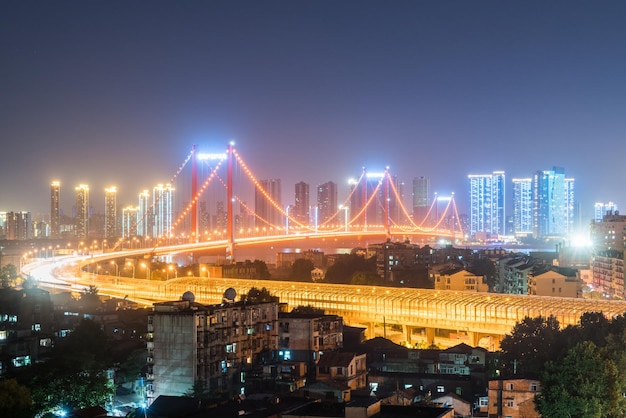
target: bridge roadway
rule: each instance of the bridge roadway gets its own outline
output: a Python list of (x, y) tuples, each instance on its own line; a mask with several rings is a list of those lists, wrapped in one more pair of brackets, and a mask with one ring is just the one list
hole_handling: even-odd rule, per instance
[(285, 281), (192, 277), (177, 278), (164, 281), (151, 281), (113, 276), (82, 274), (81, 284), (74, 283), (73, 287), (94, 283), (102, 294), (124, 297), (142, 302), (148, 305), (155, 301), (178, 300), (186, 290), (193, 292), (198, 302), (208, 304), (221, 302), (225, 290), (231, 287), (240, 295), (248, 292), (252, 287), (265, 288), (291, 308), (300, 305), (310, 305), (323, 309), (326, 313), (341, 315), (347, 325), (366, 327), (369, 338), (382, 334), (397, 342), (428, 345), (451, 346), (464, 342), (472, 346), (481, 346), (489, 350), (497, 350), (501, 340), (516, 324), (526, 317), (547, 316), (554, 315), (562, 327), (577, 324), (582, 314), (586, 312), (601, 312), (608, 317), (626, 313), (626, 301), (589, 299), (564, 298), (403, 288), (329, 284)]

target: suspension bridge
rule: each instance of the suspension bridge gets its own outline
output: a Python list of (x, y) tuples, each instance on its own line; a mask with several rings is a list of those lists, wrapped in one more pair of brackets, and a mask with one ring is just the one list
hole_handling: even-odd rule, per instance
[[(415, 215), (405, 205), (398, 181), (387, 169), (382, 173), (369, 173), (363, 168), (359, 179), (352, 182), (348, 196), (320, 216), (318, 207), (307, 202), (284, 206), (280, 195), (268, 180), (259, 180), (231, 142), (224, 153), (202, 154), (195, 145), (171, 177), (170, 184), (184, 177), (186, 167), (190, 166), (190, 195), (184, 206), (175, 214), (167, 214), (171, 219), (161, 235), (149, 237), (155, 253), (162, 252), (173, 243), (177, 244), (210, 242), (212, 248), (216, 248), (216, 241), (221, 241), (228, 260), (235, 260), (236, 247), (261, 243), (297, 241), (307, 239), (309, 243), (330, 238), (341, 241), (345, 238), (356, 239), (367, 237), (382, 239), (415, 240), (434, 242), (441, 238), (457, 243), (464, 235), (453, 195), (434, 199), (420, 219), (415, 219)], [(141, 214), (115, 246), (116, 250), (140, 231), (148, 231), (152, 229), (149, 225), (159, 203), (155, 198), (151, 207)], [(213, 227), (208, 226), (206, 206), (209, 194), (216, 201), (215, 195), (221, 198)], [(247, 204), (251, 187), (254, 194), (254, 206)], [(442, 210), (439, 203), (443, 201), (445, 205)], [(236, 204), (240, 210), (235, 213)], [(204, 208), (199, 214), (199, 206)]]

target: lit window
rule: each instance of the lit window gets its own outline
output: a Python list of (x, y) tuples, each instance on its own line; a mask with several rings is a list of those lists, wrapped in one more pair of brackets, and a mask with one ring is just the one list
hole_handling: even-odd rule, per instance
[(437, 392), (440, 393), (444, 393), (445, 389), (446, 388), (442, 385), (438, 385), (440, 386), (437, 386)]

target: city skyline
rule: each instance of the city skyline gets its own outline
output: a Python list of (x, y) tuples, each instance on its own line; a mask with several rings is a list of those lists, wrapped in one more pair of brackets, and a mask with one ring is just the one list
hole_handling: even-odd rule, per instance
[(558, 165), (576, 180), (576, 194), (585, 220), (592, 219), (594, 202), (626, 203), (623, 188), (626, 172), (620, 158), (626, 150), (622, 112), (626, 60), (621, 53), (626, 31), (621, 23), (626, 15), (626, 4), (608, 1), (601, 7), (577, 2), (502, 4), (498, 2), (462, 3), (433, 2), (380, 4), (375, 2), (189, 2), (184, 6), (170, 2), (88, 4), (70, 1), (57, 4), (37, 3), (3, 5), (0, 17), (0, 57), (5, 76), (0, 81), (0, 132), (9, 148), (0, 170), (0, 210), (50, 214), (50, 181), (61, 181), (61, 207), (67, 212), (71, 207), (72, 189), (81, 183), (90, 185), (92, 208), (104, 212), (104, 189), (116, 185), (118, 205), (136, 204), (139, 191), (167, 182), (195, 143), (205, 152), (222, 152), (232, 139), (258, 178), (281, 178), (284, 204), (293, 204), (293, 184), (303, 181), (314, 187), (331, 181), (337, 183), (340, 202), (348, 194), (347, 178), (359, 176), (361, 167), (380, 172), (386, 167), (405, 184), (405, 203), (410, 202), (411, 181), (418, 176), (431, 179), (430, 190), (446, 196), (453, 192), (468, 213), (467, 175), (504, 171), (508, 179), (523, 178)]

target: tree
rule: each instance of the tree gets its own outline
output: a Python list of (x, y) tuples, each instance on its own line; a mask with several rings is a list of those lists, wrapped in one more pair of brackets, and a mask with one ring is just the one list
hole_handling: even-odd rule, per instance
[(242, 299), (246, 302), (255, 304), (256, 303), (274, 302), (278, 302), (278, 297), (271, 295), (268, 289), (264, 287), (261, 289), (254, 287), (248, 291), (247, 295), (243, 295)]
[(298, 259), (294, 261), (291, 267), (289, 275), (289, 280), (296, 281), (304, 281), (311, 282), (311, 271), (315, 268), (313, 262), (307, 259)]
[(0, 380), (0, 416), (7, 417), (23, 418), (32, 417), (32, 400), (30, 390), (26, 387), (20, 384), (14, 379), (8, 379), (6, 380)]
[(502, 352), (502, 371), (504, 375), (524, 374), (530, 377), (539, 377), (543, 370), (546, 361), (555, 359), (560, 350), (559, 337), (559, 321), (553, 316), (547, 317), (539, 316), (534, 318), (526, 317), (521, 322), (516, 324), (510, 334), (505, 335), (500, 345)]
[(325, 313), (324, 309), (318, 308), (311, 305), (300, 305), (292, 309), (291, 313), (306, 314), (324, 315)]
[(74, 409), (95, 406), (104, 406), (111, 398), (114, 392), (114, 387), (108, 377), (107, 370), (111, 363), (106, 337), (99, 324), (89, 319), (84, 319), (68, 337), (58, 345), (57, 350), (58, 355), (45, 364), (40, 365), (30, 385), (36, 411), (41, 413), (53, 410), (60, 407), (64, 409)]
[(373, 273), (376, 274), (376, 261), (374, 257), (367, 259), (357, 254), (342, 254), (337, 259), (334, 264), (329, 267), (324, 278), (329, 283), (346, 284), (350, 283), (354, 274), (359, 271), (365, 274)]
[(626, 387), (626, 382), (623, 369), (619, 369), (611, 358), (607, 349), (597, 347), (592, 341), (583, 341), (569, 350), (564, 358), (558, 361), (548, 361), (541, 377), (541, 391), (535, 400), (537, 409), (543, 417), (566, 418), (574, 417), (587, 418), (611, 418), (623, 417), (626, 412), (626, 400), (622, 395)]
[(5, 288), (8, 287), (12, 287), (19, 276), (16, 266), (12, 264), (8, 264), (1, 267), (0, 270), (0, 278), (1, 286)]

